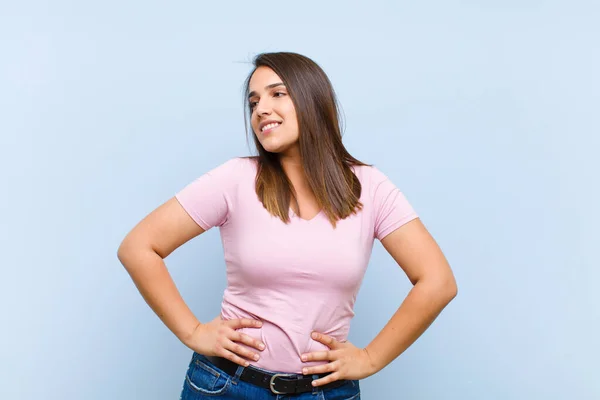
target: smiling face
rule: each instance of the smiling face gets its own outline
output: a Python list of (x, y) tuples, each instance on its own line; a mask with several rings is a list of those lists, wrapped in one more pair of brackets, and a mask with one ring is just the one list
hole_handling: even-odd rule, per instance
[(253, 131), (263, 148), (267, 151), (273, 153), (285, 153), (291, 155), (298, 152), (298, 146), (299, 130), (295, 108), (289, 93), (279, 76), (270, 68), (262, 66), (256, 69), (249, 82), (249, 95), (248, 100), (251, 113), (251, 124)]

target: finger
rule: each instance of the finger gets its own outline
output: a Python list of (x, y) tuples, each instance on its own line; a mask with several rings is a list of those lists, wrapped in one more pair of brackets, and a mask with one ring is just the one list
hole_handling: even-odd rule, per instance
[(338, 370), (340, 365), (340, 361), (335, 361), (333, 362), (321, 365), (311, 367), (307, 367), (303, 368), (302, 372), (304, 375), (321, 374), (325, 373), (334, 372)]
[(261, 321), (247, 318), (243, 318), (241, 319), (235, 319), (226, 321), (225, 324), (233, 329), (248, 328), (255, 328), (263, 326)]
[(318, 386), (322, 386), (340, 379), (341, 375), (339, 372), (334, 372), (322, 378), (315, 380), (312, 381), (312, 385), (316, 387)]
[(223, 351), (219, 353), (219, 357), (220, 356), (229, 360), (237, 364), (246, 367), (250, 366), (249, 365), (249, 361), (243, 358), (228, 350), (224, 349)]
[(215, 355), (221, 357), (225, 358), (237, 364), (245, 367), (249, 366), (249, 361), (241, 357), (228, 349), (224, 345), (227, 340), (225, 337), (217, 339), (215, 347)]
[(255, 361), (258, 361), (260, 357), (259, 354), (231, 340), (228, 340), (223, 343), (224, 348), (239, 356), (245, 357), (247, 359)]
[(330, 351), (316, 351), (318, 352), (314, 352), (303, 354), (301, 357), (302, 361), (331, 361), (332, 356)]
[(317, 332), (313, 332), (311, 336), (313, 339), (321, 343), (326, 345), (330, 348), (333, 349), (337, 348), (337, 342), (333, 337), (323, 334)]
[(265, 345), (259, 340), (253, 338), (248, 335), (242, 333), (234, 330), (229, 339), (236, 342), (240, 342), (244, 344), (262, 351), (263, 350), (265, 349)]

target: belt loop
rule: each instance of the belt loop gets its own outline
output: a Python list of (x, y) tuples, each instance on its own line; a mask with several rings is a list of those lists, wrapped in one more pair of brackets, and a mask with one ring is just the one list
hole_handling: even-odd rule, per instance
[(231, 380), (232, 384), (237, 384), (245, 368), (244, 366), (238, 365), (237, 369), (234, 375)]
[[(314, 386), (313, 385), (312, 390), (313, 395), (317, 394), (320, 388), (316, 386)], [(313, 374), (312, 377), (313, 381), (317, 379), (318, 379), (319, 375)], [(312, 386), (312, 381), (311, 384)]]

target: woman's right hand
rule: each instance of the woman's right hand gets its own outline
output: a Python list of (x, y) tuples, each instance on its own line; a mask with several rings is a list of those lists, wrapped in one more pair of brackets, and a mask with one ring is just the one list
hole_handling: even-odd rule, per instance
[(259, 328), (263, 325), (261, 321), (249, 319), (222, 320), (220, 316), (208, 323), (204, 324), (199, 324), (185, 344), (191, 349), (198, 353), (208, 356), (217, 356), (225, 358), (243, 366), (249, 366), (248, 360), (257, 361), (260, 357), (258, 353), (244, 347), (238, 343), (242, 343), (248, 346), (262, 351), (265, 347), (264, 343), (243, 333), (237, 331), (237, 329), (246, 328)]

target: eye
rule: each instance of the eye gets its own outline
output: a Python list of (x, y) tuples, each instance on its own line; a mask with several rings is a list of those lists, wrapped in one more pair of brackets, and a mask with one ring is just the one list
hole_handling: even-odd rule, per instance
[(251, 110), (255, 108), (258, 102), (254, 101), (253, 101), (249, 103), (249, 106)]
[(283, 92), (275, 92), (274, 95), (274, 97), (280, 97), (285, 95), (285, 93)]

